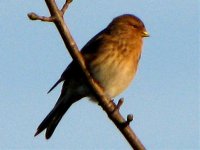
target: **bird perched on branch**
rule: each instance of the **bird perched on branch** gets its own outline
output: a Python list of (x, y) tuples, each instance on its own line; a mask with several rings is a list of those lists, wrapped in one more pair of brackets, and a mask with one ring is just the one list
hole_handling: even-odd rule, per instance
[[(143, 42), (143, 37), (148, 37), (149, 35), (142, 21), (138, 17), (129, 14), (125, 14), (117, 17), (113, 19), (111, 23), (103, 30), (95, 36), (82, 48), (81, 52), (84, 57), (88, 70), (93, 78), (103, 89), (106, 95), (112, 98), (118, 95), (128, 87), (135, 75), (137, 69), (141, 54)], [(63, 116), (72, 104), (84, 97), (92, 97), (92, 94), (89, 89), (86, 85), (81, 71), (76, 63), (72, 61), (62, 74), (60, 78), (55, 84), (49, 91), (48, 93), (56, 87), (59, 83), (64, 81), (59, 99), (51, 111), (42, 122), (37, 129), (35, 136), (42, 132), (42, 131), (46, 129), (46, 139), (49, 139), (52, 135), (56, 127)]]

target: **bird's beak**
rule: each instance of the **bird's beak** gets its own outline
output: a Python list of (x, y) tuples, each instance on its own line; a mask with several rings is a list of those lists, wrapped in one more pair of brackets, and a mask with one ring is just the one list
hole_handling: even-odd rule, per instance
[(142, 33), (142, 37), (149, 37), (150, 36), (148, 32), (147, 31), (143, 31)]

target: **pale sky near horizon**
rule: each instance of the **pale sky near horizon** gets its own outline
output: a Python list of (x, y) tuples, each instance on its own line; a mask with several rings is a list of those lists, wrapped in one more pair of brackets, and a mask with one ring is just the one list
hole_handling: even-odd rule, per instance
[[(121, 109), (121, 113), (125, 116), (131, 112), (134, 116), (134, 120), (131, 124), (131, 126), (139, 138), (148, 150), (200, 150), (200, 111), (199, 62), (199, 50), (200, 34), (199, 30), (200, 22), (199, 0), (195, 1), (168, 0), (146, 1), (133, 0), (121, 1), (110, 0), (92, 1), (87, 0), (85, 1), (73, 1), (65, 15), (65, 19), (74, 38), (80, 49), (91, 38), (97, 33), (107, 26), (112, 19), (117, 16), (126, 13), (134, 14), (142, 19), (151, 36), (145, 39), (142, 56), (136, 77), (128, 89), (115, 99), (116, 102), (120, 97), (124, 97), (125, 101)], [(50, 94), (46, 94), (49, 89), (59, 77), (62, 72), (70, 62), (71, 58), (68, 53), (55, 26), (50, 23), (46, 23), (38, 21), (30, 21), (27, 17), (27, 13), (34, 12), (40, 15), (48, 16), (49, 13), (44, 0), (28, 1), (1, 0), (0, 5), (0, 32), (0, 66), (1, 70), (0, 75), (0, 150), (23, 149), (49, 149), (86, 150), (126, 150), (131, 149), (125, 139), (99, 106), (89, 102), (86, 98), (73, 105), (69, 111), (64, 116), (51, 139), (47, 141), (44, 136), (44, 132), (37, 137), (33, 137), (37, 127), (44, 118), (50, 111), (56, 102), (60, 92), (61, 84)], [(60, 7), (64, 0), (57, 0)]]

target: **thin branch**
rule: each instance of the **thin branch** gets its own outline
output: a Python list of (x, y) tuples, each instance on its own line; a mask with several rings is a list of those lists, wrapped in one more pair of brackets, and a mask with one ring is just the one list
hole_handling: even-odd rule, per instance
[(56, 4), (55, 0), (45, 0), (46, 3), (51, 15), (51, 17), (41, 17), (35, 14), (31, 16), (30, 14), (28, 15), (30, 19), (35, 20), (54, 22), (63, 40), (65, 45), (68, 50), (74, 61), (76, 61), (79, 65), (87, 82), (86, 83), (95, 97), (99, 103), (99, 104), (106, 112), (108, 116), (122, 133), (134, 150), (145, 150), (145, 148), (141, 142), (139, 140), (133, 131), (130, 127), (129, 124), (133, 119), (132, 115), (128, 115), (126, 120), (123, 118), (119, 111), (120, 106), (122, 105), (123, 101), (124, 100), (120, 99), (117, 105), (112, 100), (105, 96), (104, 92), (100, 86), (95, 82), (90, 74), (87, 69), (86, 66), (84, 59), (79, 50), (64, 21), (63, 15), (66, 11), (68, 7), (71, 0), (66, 0), (66, 2), (61, 10), (59, 10)]
[(50, 17), (40, 16), (35, 13), (32, 12), (28, 14), (29, 19), (34, 20), (38, 20), (48, 22), (54, 22), (55, 18), (54, 17)]
[(66, 11), (69, 5), (73, 0), (66, 0), (66, 1), (61, 10), (61, 11), (63, 14), (63, 16)]

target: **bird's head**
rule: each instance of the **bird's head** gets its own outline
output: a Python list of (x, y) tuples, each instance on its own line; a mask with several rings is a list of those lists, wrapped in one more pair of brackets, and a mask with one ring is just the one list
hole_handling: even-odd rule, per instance
[(109, 25), (108, 27), (113, 28), (115, 31), (116, 27), (118, 29), (121, 29), (121, 31), (119, 30), (119, 32), (123, 31), (133, 32), (141, 36), (142, 37), (149, 37), (149, 34), (146, 29), (144, 24), (139, 18), (134, 15), (129, 14), (125, 14), (120, 16), (119, 16), (113, 19), (113, 20)]

